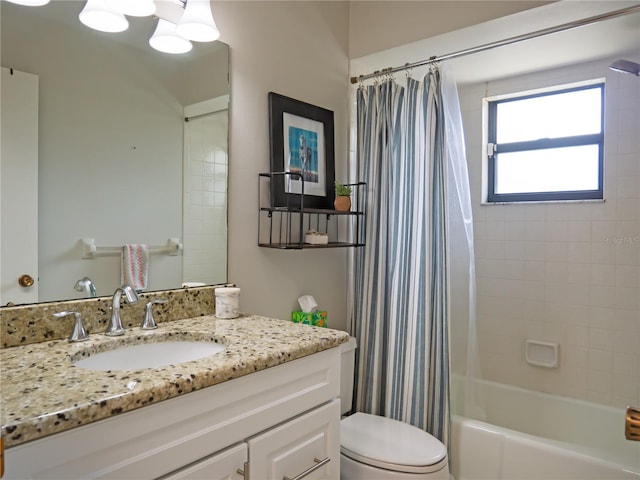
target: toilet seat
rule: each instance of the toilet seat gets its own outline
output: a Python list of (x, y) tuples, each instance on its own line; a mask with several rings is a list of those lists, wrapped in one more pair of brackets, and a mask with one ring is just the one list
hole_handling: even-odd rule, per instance
[(397, 472), (410, 473), (432, 473), (440, 470), (447, 465), (447, 452), (445, 446), (438, 440), (426, 432), (414, 426), (396, 420), (364, 413), (357, 413), (342, 420), (340, 429), (342, 454), (358, 462), (375, 467)]

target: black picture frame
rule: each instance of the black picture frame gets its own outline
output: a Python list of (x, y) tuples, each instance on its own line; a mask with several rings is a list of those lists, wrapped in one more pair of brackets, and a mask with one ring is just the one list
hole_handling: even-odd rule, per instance
[[(270, 91), (269, 96), (270, 166), (271, 172), (294, 172), (290, 175), (273, 175), (271, 181), (272, 207), (291, 207), (300, 208), (302, 199), (304, 208), (333, 209), (335, 190), (334, 115), (333, 111), (278, 94)], [(304, 182), (304, 195), (300, 194)], [(300, 180), (303, 175), (305, 182)]]

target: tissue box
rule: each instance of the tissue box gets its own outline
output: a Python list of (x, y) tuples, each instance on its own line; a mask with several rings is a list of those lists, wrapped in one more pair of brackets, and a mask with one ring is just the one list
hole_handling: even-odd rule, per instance
[(306, 324), (321, 327), (327, 327), (327, 311), (318, 311), (307, 313), (298, 310), (292, 312), (292, 322), (299, 323)]

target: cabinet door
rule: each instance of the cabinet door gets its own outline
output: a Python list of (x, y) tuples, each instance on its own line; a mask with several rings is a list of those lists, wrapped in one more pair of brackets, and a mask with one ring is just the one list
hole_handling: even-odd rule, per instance
[(243, 443), (212, 455), (181, 469), (160, 477), (158, 480), (200, 480), (204, 479), (211, 480), (243, 480), (243, 475), (237, 471), (243, 471), (245, 467), (244, 465), (247, 460), (247, 445)]
[(339, 399), (333, 401), (248, 440), (249, 450), (249, 480), (281, 480), (286, 477), (293, 479), (305, 472), (310, 472), (302, 478), (306, 480), (321, 479), (338, 479), (340, 475), (340, 453), (339, 436), (340, 408)]

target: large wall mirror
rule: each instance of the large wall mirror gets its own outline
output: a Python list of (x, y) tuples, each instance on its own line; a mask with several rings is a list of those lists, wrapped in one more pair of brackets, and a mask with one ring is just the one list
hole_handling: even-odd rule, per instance
[[(2, 271), (21, 259), (8, 249), (5, 234), (22, 235), (21, 221), (37, 217), (37, 232), (23, 238), (37, 236), (36, 248), (37, 264), (36, 281), (37, 297), (29, 300), (3, 295), (1, 305), (84, 298), (85, 292), (75, 290), (76, 281), (87, 276), (95, 283), (98, 296), (111, 295), (121, 281), (121, 260), (119, 254), (82, 258), (82, 239), (91, 238), (97, 247), (117, 247), (134, 242), (160, 248), (176, 237), (184, 248), (179, 255), (150, 254), (147, 291), (179, 288), (185, 281), (211, 284), (227, 282), (227, 205), (229, 69), (229, 47), (220, 42), (194, 44), (192, 52), (178, 56), (155, 51), (147, 43), (155, 28), (156, 18), (130, 18), (128, 31), (120, 33), (103, 33), (86, 28), (77, 18), (85, 2), (56, 0), (42, 7), (25, 7), (2, 1), (1, 6), (1, 59), (4, 72), (25, 72), (37, 76), (37, 193), (37, 212), (30, 212), (24, 199), (2, 197), (2, 212), (10, 211), (19, 223), (8, 226), (2, 213)], [(21, 143), (15, 134), (7, 139), (3, 133), (2, 183), (14, 181), (5, 152), (5, 142)], [(20, 117), (20, 107), (8, 113), (9, 102), (2, 102), (2, 119)], [(15, 283), (18, 278), (3, 279), (3, 292), (6, 282)]]

